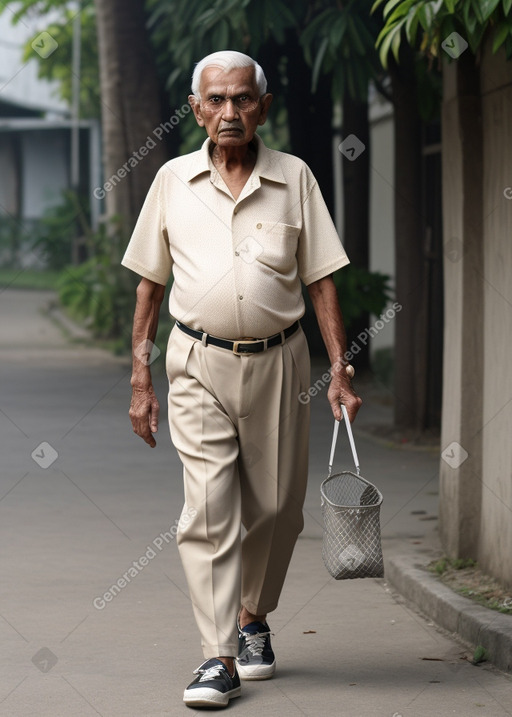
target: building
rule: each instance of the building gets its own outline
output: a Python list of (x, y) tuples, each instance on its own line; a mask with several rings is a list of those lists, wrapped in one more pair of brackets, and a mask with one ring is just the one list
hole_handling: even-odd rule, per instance
[[(8, 8), (0, 16), (0, 262), (23, 266), (38, 264), (37, 255), (32, 252), (26, 238), (47, 210), (60, 204), (63, 198), (63, 191), (71, 187), (71, 139), (73, 123), (69, 107), (58, 96), (56, 85), (38, 78), (36, 60), (22, 61), (23, 48), (27, 41), (34, 40), (34, 51), (47, 52), (54, 49), (49, 34), (41, 35), (40, 28), (26, 21), (12, 26)], [(90, 195), (90, 189), (98, 184), (100, 161), (100, 146), (99, 123), (94, 120), (79, 121), (80, 167), (80, 190)]]

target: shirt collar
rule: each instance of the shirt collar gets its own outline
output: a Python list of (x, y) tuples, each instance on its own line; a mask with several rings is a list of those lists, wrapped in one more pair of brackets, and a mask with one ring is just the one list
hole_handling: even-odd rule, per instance
[[(261, 138), (256, 133), (252, 141), (256, 143), (257, 147), (257, 158), (253, 174), (267, 180), (285, 184), (287, 183), (275, 153), (266, 147)], [(214, 167), (209, 152), (212, 142), (208, 137), (201, 147), (199, 151), (193, 154), (186, 180), (190, 181), (205, 172), (211, 172)]]

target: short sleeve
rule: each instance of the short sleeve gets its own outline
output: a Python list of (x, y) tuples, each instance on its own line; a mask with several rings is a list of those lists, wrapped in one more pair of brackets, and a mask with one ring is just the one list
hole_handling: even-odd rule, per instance
[(160, 168), (149, 190), (123, 258), (121, 264), (138, 274), (158, 284), (165, 285), (170, 277), (172, 266), (165, 216), (163, 199), (164, 181), (164, 168)]
[(306, 286), (330, 274), (349, 263), (348, 259), (317, 183), (315, 179), (313, 185), (303, 205), (302, 213), (303, 223), (299, 239), (297, 254), (299, 276)]

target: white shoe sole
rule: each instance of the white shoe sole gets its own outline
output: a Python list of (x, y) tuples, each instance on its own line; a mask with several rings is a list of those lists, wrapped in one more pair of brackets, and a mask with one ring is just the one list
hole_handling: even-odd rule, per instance
[(241, 665), (237, 660), (237, 669), (240, 679), (245, 680), (264, 680), (272, 678), (275, 673), (276, 667), (276, 660), (270, 665), (263, 665), (247, 666)]
[(230, 699), (241, 696), (241, 688), (239, 687), (225, 693), (220, 692), (214, 689), (206, 688), (185, 689), (183, 700), (187, 706), (198, 707), (220, 707), (228, 705)]

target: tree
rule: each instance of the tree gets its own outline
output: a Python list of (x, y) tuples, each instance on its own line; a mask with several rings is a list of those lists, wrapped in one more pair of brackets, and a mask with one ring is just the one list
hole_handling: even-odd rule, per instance
[[(333, 100), (342, 105), (342, 134), (344, 139), (354, 134), (366, 149), (353, 161), (347, 155), (343, 156), (343, 234), (345, 247), (352, 264), (357, 269), (369, 270), (370, 255), (369, 228), (370, 202), (370, 163), (371, 153), (368, 108), (369, 83), (373, 79), (377, 84), (382, 71), (375, 48), (379, 25), (370, 15), (371, 1), (357, 2), (353, 0), (342, 4), (328, 0), (317, 4), (312, 18), (302, 32), (301, 39), (307, 60), (313, 68), (312, 80), (315, 89), (321, 79), (328, 80)], [(369, 326), (370, 318), (368, 311), (363, 311), (348, 329), (349, 343)], [(358, 369), (370, 368), (369, 344), (365, 344), (358, 355)], [(339, 279), (343, 293), (344, 271)], [(359, 291), (366, 291), (366, 286), (362, 284)]]
[[(0, 13), (8, 9), (12, 11), (12, 24), (18, 24), (25, 16), (38, 14), (43, 19), (48, 13), (52, 19), (49, 23), (45, 22), (44, 28), (58, 44), (58, 50), (45, 57), (39, 55), (32, 46), (33, 37), (27, 41), (23, 54), (23, 61), (35, 60), (38, 64), (38, 74), (39, 78), (57, 82), (61, 99), (71, 105), (72, 99), (72, 74), (70, 70), (72, 63), (73, 22), (78, 10), (71, 8), (68, 0), (15, 0), (2, 3)], [(80, 9), (81, 36), (80, 117), (85, 118), (99, 117), (100, 112), (99, 87), (98, 77), (99, 73), (94, 5), (89, 4)], [(55, 10), (59, 11), (59, 17), (55, 16)]]
[(119, 220), (123, 235), (130, 231), (139, 212), (151, 183), (157, 171), (167, 158), (165, 145), (154, 134), (154, 130), (161, 124), (160, 101), (160, 92), (154, 56), (146, 29), (146, 18), (143, 0), (134, 0), (128, 4), (120, 0), (95, 0), (100, 66), (103, 140), (103, 157), (105, 176), (114, 187), (106, 192), (107, 216)]
[[(171, 56), (173, 68), (167, 84), (171, 88), (180, 86), (183, 95), (188, 91), (191, 65), (205, 55), (226, 46), (252, 55), (263, 65), (274, 98), (273, 117), (286, 116), (287, 141), (279, 147), (290, 151), (305, 160), (316, 176), (329, 209), (334, 210), (332, 147), (334, 106), (343, 99), (345, 103), (345, 130), (348, 135), (357, 122), (356, 133), (366, 145), (366, 151), (353, 163), (345, 161), (345, 243), (354, 266), (368, 269), (369, 132), (367, 106), (368, 78), (375, 75), (380, 67), (374, 45), (379, 25), (369, 17), (369, 0), (357, 3), (352, 0), (342, 6), (332, 0), (320, 0), (313, 3), (302, 0), (291, 5), (283, 0), (262, 1), (250, 0), (217, 0), (205, 9), (205, 2), (185, 0), (165, 3), (160, 0), (148, 0), (152, 12), (150, 23), (161, 64), (165, 65)], [(369, 325), (369, 314), (364, 310), (354, 322), (350, 330), (354, 337)], [(312, 325), (310, 334), (315, 348), (321, 344)], [(358, 366), (365, 366), (364, 349), (358, 356)], [(368, 290), (375, 295), (364, 282), (360, 284), (361, 291)]]
[[(440, 463), (440, 534), (445, 552), (452, 557), (477, 559), (482, 568), (508, 585), (512, 584), (512, 562), (509, 549), (511, 537), (509, 500), (511, 453), (508, 442), (502, 438), (508, 434), (509, 415), (503, 410), (511, 400), (505, 345), (500, 346), (500, 336), (509, 335), (510, 303), (501, 301), (508, 279), (504, 268), (510, 247), (511, 207), (496, 205), (496, 196), (506, 183), (509, 169), (507, 136), (512, 120), (508, 98), (512, 81), (512, 21), (510, 0), (458, 1), (391, 0), (384, 8), (386, 22), (378, 42), (384, 63), (391, 53), (401, 65), (403, 41), (426, 59), (430, 65), (440, 64), (443, 72), (443, 194), (445, 237), (445, 288), (448, 298), (445, 307), (446, 332), (450, 339), (444, 346), (444, 369), (442, 441), (447, 448)], [(466, 447), (463, 459), (450, 462), (452, 448)], [(496, 328), (489, 336), (488, 325)]]
[[(434, 0), (389, 0), (383, 8), (385, 22), (377, 41), (382, 64), (389, 69), (393, 84), (394, 109), (396, 145), (395, 164), (395, 187), (396, 277), (397, 297), (404, 309), (396, 317), (395, 352), (395, 423), (399, 426), (416, 426), (420, 431), (427, 427), (425, 408), (429, 383), (427, 377), (429, 369), (425, 336), (425, 318), (428, 308), (425, 304), (425, 294), (420, 289), (423, 283), (424, 246), (420, 219), (422, 212), (420, 188), (421, 106), (417, 71), (418, 57), (434, 71), (434, 63), (439, 66), (441, 46), (445, 41), (445, 52), (457, 58), (467, 41), (473, 54), (478, 52), (485, 34), (493, 32), (493, 48), (495, 52), (503, 45), (509, 58), (512, 54), (512, 20), (509, 16), (512, 0)], [(464, 61), (459, 64), (459, 71), (466, 73), (466, 86), (474, 85), (474, 64)], [(475, 116), (468, 114), (465, 121), (470, 124), (476, 120)], [(475, 172), (478, 171), (478, 153), (475, 153)], [(374, 9), (383, 4), (384, 0), (377, 0)]]

